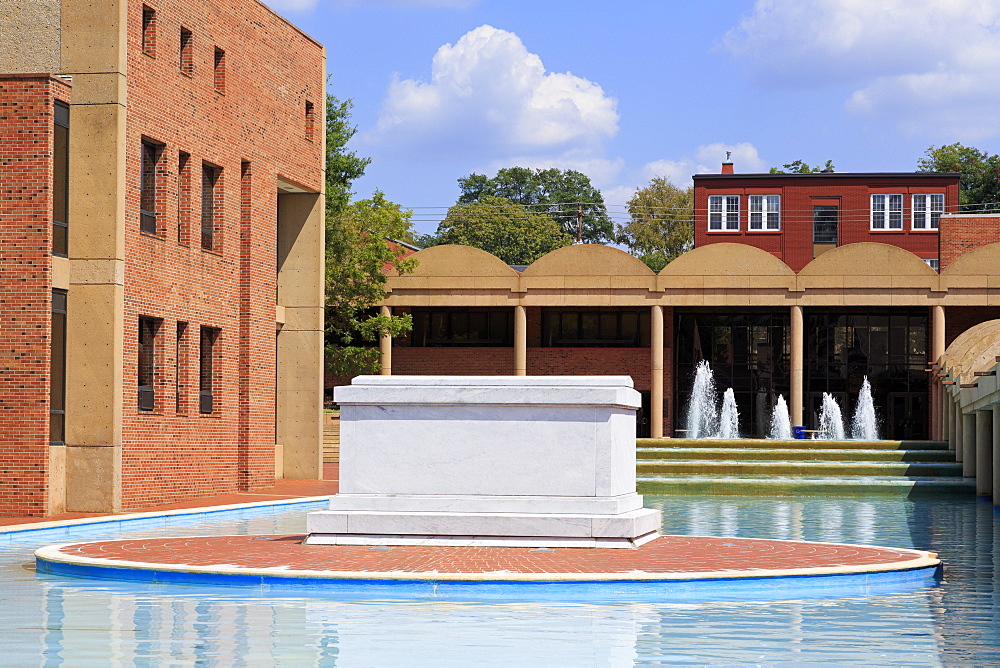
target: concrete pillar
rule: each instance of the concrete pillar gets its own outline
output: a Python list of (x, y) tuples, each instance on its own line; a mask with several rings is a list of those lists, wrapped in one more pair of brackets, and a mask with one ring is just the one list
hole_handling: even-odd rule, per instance
[(968, 477), (975, 477), (976, 473), (976, 418), (975, 411), (962, 415), (962, 424), (963, 476)]
[(664, 359), (663, 355), (664, 345), (663, 310), (660, 305), (653, 305), (651, 309), (651, 334), (650, 338), (651, 346), (651, 367), (650, 434), (652, 438), (661, 438), (663, 434), (663, 403)]
[(951, 401), (950, 395), (944, 386), (940, 386), (940, 391), (939, 396), (941, 401), (942, 421), (942, 439), (948, 443), (949, 449), (954, 449), (953, 438), (954, 438), (953, 427), (953, 422), (954, 412)]
[(793, 426), (803, 425), (803, 378), (804, 356), (804, 328), (802, 306), (791, 306), (790, 323), (790, 420)]
[(994, 505), (1000, 505), (1000, 405), (994, 405), (992, 409), (992, 460), (991, 464), (992, 470), (992, 496)]
[[(380, 350), (380, 375), (391, 375), (392, 363), (392, 337), (388, 334), (384, 334), (380, 336), (379, 344)], [(387, 306), (380, 306), (380, 314), (386, 317), (391, 317), (391, 308)]]
[(949, 447), (955, 451), (956, 461), (963, 462), (963, 453), (962, 438), (963, 434), (962, 423), (962, 415), (960, 405), (955, 397), (951, 396), (950, 403), (952, 411), (951, 437), (949, 440)]
[(526, 311), (524, 306), (518, 305), (514, 309), (514, 327), (515, 367), (514, 376), (526, 376), (527, 334)]
[(976, 426), (976, 442), (975, 446), (976, 462), (975, 468), (976, 474), (976, 494), (981, 495), (992, 495), (993, 474), (992, 467), (993, 453), (992, 455), (993, 441), (992, 429), (993, 423), (993, 410), (980, 410), (975, 412)]
[[(932, 365), (941, 361), (945, 351), (945, 314), (943, 306), (936, 305), (931, 308), (931, 340), (930, 361)], [(943, 389), (936, 377), (932, 375), (931, 398), (931, 438), (939, 440), (944, 438), (942, 423), (942, 395)]]

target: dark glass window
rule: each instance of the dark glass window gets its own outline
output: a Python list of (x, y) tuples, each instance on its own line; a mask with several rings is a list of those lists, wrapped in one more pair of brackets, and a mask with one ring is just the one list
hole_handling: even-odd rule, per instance
[(215, 328), (202, 326), (200, 332), (199, 361), (199, 409), (201, 413), (208, 414), (213, 413), (215, 407), (213, 390), (214, 346), (219, 334), (219, 330)]
[(157, 234), (157, 177), (156, 170), (161, 148), (150, 141), (143, 141), (141, 145), (140, 204), (140, 230), (152, 234)]
[(789, 348), (789, 313), (787, 309), (772, 311), (763, 309), (721, 314), (717, 309), (675, 309), (675, 414), (681, 418), (676, 427), (681, 428), (685, 419), (696, 365), (702, 360), (707, 360), (713, 370), (720, 400), (726, 388), (733, 388), (739, 412), (741, 434), (754, 437), (764, 437), (768, 431), (772, 408), (781, 394), (788, 401), (790, 397)]
[(217, 207), (216, 187), (221, 169), (205, 163), (202, 170), (201, 209), (201, 247), (208, 250), (216, 250), (215, 238)]
[(177, 322), (175, 344), (175, 411), (179, 413), (184, 411), (184, 392), (186, 385), (186, 358), (185, 351), (187, 346), (186, 335), (188, 323), (184, 322)]
[(150, 411), (155, 409), (155, 384), (156, 360), (155, 341), (161, 320), (147, 317), (140, 317), (138, 330), (138, 353), (137, 368), (138, 406), (139, 410)]
[(419, 347), (456, 346), (509, 347), (513, 346), (513, 309), (505, 308), (476, 308), (442, 307), (440, 308), (416, 308), (412, 309), (413, 327), (410, 338), (410, 345)]
[(552, 308), (542, 308), (542, 346), (549, 347), (646, 347), (650, 346), (649, 317), (649, 309), (579, 308)]
[(927, 363), (927, 314), (925, 309), (914, 309), (881, 307), (876, 310), (854, 309), (833, 310), (806, 309), (805, 314), (805, 356), (804, 383), (806, 422), (814, 426), (824, 391), (829, 393), (839, 400), (846, 421), (852, 416), (863, 379), (868, 376), (876, 409), (882, 421), (882, 437), (898, 439), (924, 439), (927, 435), (926, 423), (928, 386)]
[(51, 351), (50, 368), (50, 443), (65, 443), (65, 425), (66, 333), (67, 291), (57, 289), (52, 291)]
[(69, 156), (69, 124), (70, 110), (67, 104), (57, 101), (54, 105), (53, 180), (53, 255), (68, 256), (68, 242)]
[(813, 243), (820, 244), (838, 244), (839, 206), (813, 206)]

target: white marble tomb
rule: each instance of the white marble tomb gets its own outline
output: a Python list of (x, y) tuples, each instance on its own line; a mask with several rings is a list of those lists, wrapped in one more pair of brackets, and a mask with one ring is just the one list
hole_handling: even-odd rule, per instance
[(635, 492), (635, 412), (641, 401), (628, 376), (463, 377), (451, 376), (359, 376), (348, 386), (335, 388), (335, 400), (341, 407), (340, 493), (331, 498), (330, 509), (307, 514), (308, 544), (374, 544), (490, 545), (568, 547), (633, 547), (658, 537), (660, 511), (642, 508), (642, 497)]

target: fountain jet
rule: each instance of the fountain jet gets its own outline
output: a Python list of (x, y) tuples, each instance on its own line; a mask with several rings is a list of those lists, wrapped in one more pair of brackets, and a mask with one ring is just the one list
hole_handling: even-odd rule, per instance
[(734, 393), (733, 388), (727, 388), (724, 394), (721, 412), (719, 428), (717, 439), (730, 440), (739, 439), (739, 415)]
[(845, 440), (845, 431), (843, 423), (842, 411), (838, 402), (828, 393), (824, 392), (822, 396), (822, 403), (821, 407), (818, 431), (813, 438), (819, 440)]
[(774, 440), (788, 440), (792, 438), (791, 426), (789, 413), (786, 401), (780, 394), (773, 408), (768, 438)]
[(870, 383), (865, 375), (858, 399), (857, 405), (853, 417), (851, 431), (851, 438), (858, 440), (878, 440), (878, 422), (874, 407)]
[(717, 401), (714, 376), (707, 360), (703, 360), (696, 365), (694, 382), (687, 412), (687, 437), (693, 439), (714, 437), (718, 430), (718, 418)]

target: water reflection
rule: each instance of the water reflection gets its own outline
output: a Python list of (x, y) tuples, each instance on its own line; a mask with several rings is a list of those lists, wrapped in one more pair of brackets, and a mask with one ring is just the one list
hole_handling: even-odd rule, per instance
[[(159, 665), (163, 664), (288, 665), (632, 665), (638, 663), (750, 663), (813, 662), (886, 665), (1000, 664), (997, 580), (1000, 575), (1000, 532), (991, 506), (976, 502), (825, 499), (794, 500), (672, 497), (646, 498), (664, 511), (665, 529), (672, 533), (815, 540), (892, 545), (939, 551), (946, 564), (943, 586), (901, 594), (807, 601), (760, 601), (678, 604), (627, 602), (618, 605), (356, 601), (264, 595), (254, 590), (96, 582), (37, 575), (22, 568), (35, 545), (18, 545), (0, 554), (0, 603), (6, 612), (3, 630), (4, 663), (12, 665)], [(151, 534), (301, 532), (302, 512), (285, 516), (217, 526), (165, 529)]]

